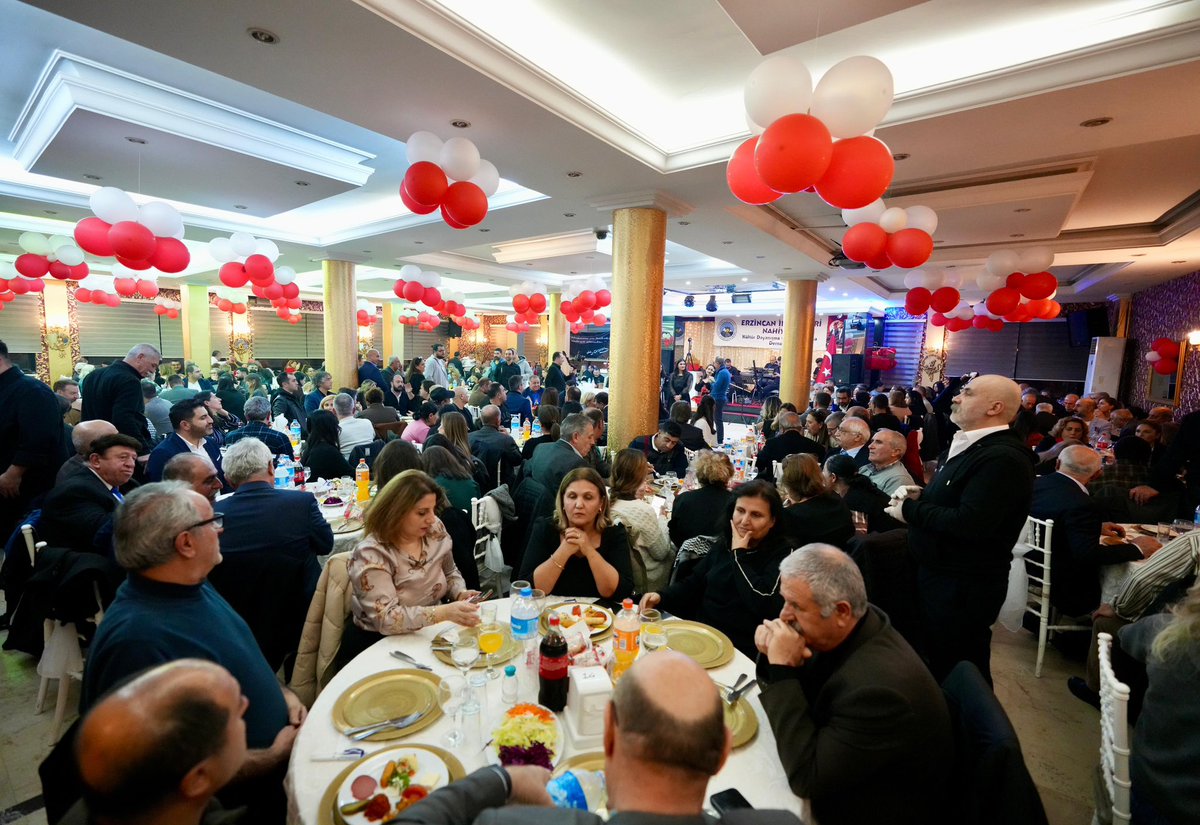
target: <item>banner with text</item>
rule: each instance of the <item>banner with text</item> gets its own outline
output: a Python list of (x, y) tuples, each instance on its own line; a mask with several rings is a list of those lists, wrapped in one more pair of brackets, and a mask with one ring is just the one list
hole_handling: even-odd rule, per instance
[(714, 328), (714, 344), (718, 347), (742, 347), (782, 349), (784, 322), (782, 316), (744, 317), (717, 316)]

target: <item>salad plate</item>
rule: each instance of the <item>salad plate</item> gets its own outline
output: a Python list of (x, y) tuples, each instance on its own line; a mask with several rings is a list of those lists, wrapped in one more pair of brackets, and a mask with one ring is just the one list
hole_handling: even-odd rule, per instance
[(537, 765), (551, 770), (561, 760), (564, 748), (562, 728), (555, 714), (540, 704), (524, 703), (516, 705), (507, 711), (499, 725), (493, 730), (488, 752), (491, 762), (505, 766), (524, 765)]

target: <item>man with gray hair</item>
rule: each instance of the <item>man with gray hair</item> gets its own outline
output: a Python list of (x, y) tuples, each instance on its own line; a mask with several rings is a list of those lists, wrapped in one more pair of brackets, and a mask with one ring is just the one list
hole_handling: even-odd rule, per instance
[(222, 488), (221, 478), (212, 462), (205, 456), (188, 452), (176, 455), (167, 461), (163, 468), (162, 481), (181, 481), (213, 503)]
[(349, 460), (350, 454), (355, 447), (372, 443), (375, 439), (374, 425), (368, 420), (356, 418), (356, 402), (355, 397), (347, 393), (339, 393), (334, 400), (334, 411), (339, 420), (339, 443), (341, 452), (344, 459)]
[(541, 445), (533, 453), (525, 468), (525, 475), (543, 484), (552, 496), (556, 496), (563, 478), (574, 469), (589, 466), (587, 459), (595, 442), (595, 430), (592, 420), (584, 413), (572, 413), (564, 418), (560, 425), (560, 437), (558, 441)]
[(84, 716), (107, 691), (147, 668), (186, 658), (206, 659), (224, 667), (237, 681), (249, 704), (245, 716), (248, 753), (234, 782), (247, 797), (256, 799), (279, 793), (278, 782), (282, 779), (298, 728), (306, 716), (306, 708), (292, 692), (280, 685), (249, 628), (206, 579), (221, 559), (220, 540), (223, 517), (208, 500), (179, 481), (147, 484), (129, 494), (115, 515), (115, 558), (128, 573), (97, 632), (86, 659), (79, 713)]
[[(159, 351), (151, 344), (139, 344), (131, 349), (124, 359), (90, 373), (81, 385), (82, 399), (81, 421), (101, 419), (111, 422), (119, 432), (137, 439), (143, 446), (139, 456), (147, 456), (155, 444), (150, 434), (145, 411), (141, 382), (155, 374), (161, 359)], [(145, 458), (138, 457), (144, 465)]]
[(501, 429), (501, 413), (499, 407), (491, 403), (483, 407), (480, 414), (481, 426), (476, 430), (469, 433), (468, 440), (472, 455), (484, 462), (489, 480), (496, 480), (496, 484), (509, 484), (511, 488), (516, 479), (516, 473), (525, 461), (511, 435)]
[(836, 433), (831, 432), (832, 439), (841, 448), (839, 454), (848, 456), (853, 460), (857, 468), (861, 469), (870, 463), (869, 450), (866, 446), (870, 438), (870, 427), (866, 421), (847, 412), (837, 429)]
[(875, 432), (868, 445), (869, 463), (861, 468), (861, 474), (870, 479), (875, 486), (890, 496), (899, 486), (915, 484), (911, 475), (901, 461), (907, 447), (907, 441), (903, 435), (894, 430), (882, 428)]
[(246, 424), (242, 427), (229, 433), (225, 439), (225, 446), (230, 447), (246, 438), (254, 438), (264, 443), (275, 457), (284, 456), (290, 459), (295, 459), (294, 452), (289, 436), (270, 427), (271, 403), (267, 398), (260, 396), (251, 396), (245, 403), (243, 408)]
[(778, 434), (767, 440), (756, 459), (757, 477), (770, 482), (776, 481), (773, 472), (773, 462), (781, 462), (789, 455), (800, 453), (810, 453), (819, 463), (824, 459), (823, 449), (813, 440), (805, 436), (800, 415), (794, 412), (786, 411), (777, 416)]
[(304, 397), (304, 407), (306, 414), (310, 414), (320, 408), (321, 403), (325, 396), (331, 394), (333, 385), (333, 378), (330, 373), (323, 371), (317, 371), (312, 378), (313, 390)]
[(780, 565), (780, 589), (785, 604), (778, 619), (765, 621), (755, 633), (755, 643), (761, 654), (759, 672), (765, 684), (760, 698), (777, 742), (778, 752), (793, 792), (811, 801), (814, 818), (824, 825), (855, 825), (868, 822), (919, 823), (942, 820), (954, 753), (950, 718), (941, 689), (917, 654), (891, 625), (886, 615), (868, 603), (861, 573), (852, 558), (829, 544), (810, 544), (793, 551)]

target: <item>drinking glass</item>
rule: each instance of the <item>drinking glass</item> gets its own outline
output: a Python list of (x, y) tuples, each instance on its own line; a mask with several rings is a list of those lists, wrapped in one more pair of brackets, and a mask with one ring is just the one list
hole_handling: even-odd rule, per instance
[(451, 658), (462, 674), (465, 682), (469, 671), (478, 660), (480, 655), (478, 640), (474, 634), (461, 631), (455, 641), (451, 651)]
[(526, 588), (531, 588), (532, 586), (530, 582), (525, 580), (512, 581), (510, 588), (510, 595), (514, 597), (519, 595), (522, 590)]
[(667, 644), (667, 638), (662, 621), (661, 613), (655, 609), (649, 608), (641, 611), (641, 621), (640, 644), (648, 653), (664, 648)]
[(494, 655), (502, 648), (504, 639), (502, 626), (496, 621), (496, 604), (482, 604), (480, 608), (481, 623), (478, 628), (478, 646), (480, 651), (485, 654), (487, 663), (486, 673), (487, 679), (497, 679), (501, 675), (494, 669)]
[(466, 697), (467, 683), (464, 677), (452, 675), (442, 677), (438, 690), (439, 702), (446, 716), (451, 720), (452, 728), (445, 738), (445, 742), (449, 747), (456, 748), (463, 742), (463, 734), (459, 724), (458, 715), (462, 708)]
[(534, 588), (532, 591), (532, 598), (540, 616), (545, 611), (546, 594), (543, 590)]
[(1158, 522), (1157, 538), (1160, 543), (1165, 544), (1169, 542), (1175, 537), (1173, 533), (1174, 525), (1170, 522)]
[(1181, 536), (1197, 528), (1193, 521), (1183, 519), (1173, 521), (1173, 529), (1176, 536)]

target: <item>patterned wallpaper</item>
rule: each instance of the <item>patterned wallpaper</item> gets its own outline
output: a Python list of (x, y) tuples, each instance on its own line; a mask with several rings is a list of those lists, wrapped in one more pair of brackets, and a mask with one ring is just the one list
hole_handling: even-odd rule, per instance
[[(1200, 328), (1200, 271), (1133, 294), (1130, 337), (1135, 342), (1130, 348), (1129, 399), (1132, 403), (1148, 408), (1147, 394), (1150, 370), (1142, 358), (1152, 341), (1162, 336), (1183, 341), (1188, 331)], [(1189, 351), (1186, 358), (1180, 395), (1180, 414), (1200, 409), (1200, 352)]]

